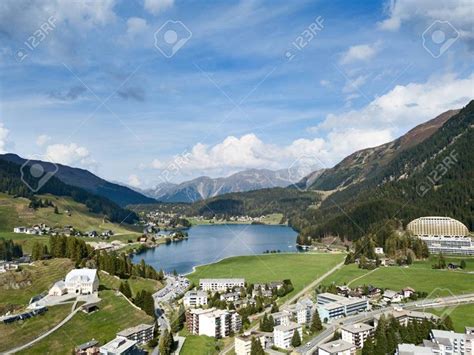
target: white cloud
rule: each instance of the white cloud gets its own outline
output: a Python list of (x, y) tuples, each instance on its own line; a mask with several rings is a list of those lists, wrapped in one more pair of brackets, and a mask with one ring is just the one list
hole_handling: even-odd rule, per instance
[(156, 15), (161, 12), (173, 6), (174, 2), (174, 0), (144, 0), (144, 9), (148, 11), (154, 15)]
[(7, 142), (9, 131), (8, 129), (4, 127), (3, 123), (0, 122), (0, 154), (4, 154), (6, 153), (5, 149)]
[(320, 85), (323, 87), (329, 87), (331, 84), (331, 82), (327, 80), (323, 79), (321, 80), (320, 81)]
[(367, 81), (369, 75), (360, 75), (353, 79), (348, 79), (345, 85), (342, 90), (343, 93), (352, 93), (361, 89), (359, 88), (364, 85)]
[(129, 176), (128, 180), (128, 184), (133, 187), (137, 188), (141, 186), (141, 181), (137, 175), (133, 174)]
[(127, 34), (129, 37), (133, 37), (137, 35), (138, 34), (143, 33), (147, 28), (147, 22), (145, 19), (136, 17), (132, 17), (127, 20)]
[(342, 55), (340, 60), (340, 64), (348, 64), (353, 62), (362, 61), (367, 61), (374, 57), (378, 51), (380, 46), (379, 42), (374, 44), (363, 44), (352, 46), (344, 53)]
[(45, 144), (51, 140), (51, 137), (43, 134), (37, 137), (36, 144), (41, 147), (45, 145)]
[(408, 129), (434, 117), (450, 109), (461, 107), (469, 102), (474, 96), (474, 73), (468, 77), (461, 80), (453, 75), (446, 75), (431, 79), (425, 83), (411, 83), (404, 86), (398, 85), (385, 95), (378, 97), (361, 109), (353, 110), (339, 114), (331, 114), (316, 128), (332, 130), (341, 127), (368, 128), (375, 128), (380, 129), (391, 128), (396, 130), (395, 134), (401, 134)]
[(450, 21), (452, 25), (460, 30), (472, 34), (472, 21), (473, 7), (472, 0), (395, 0), (391, 0), (387, 5), (387, 10), (388, 18), (378, 24), (381, 29), (393, 31), (398, 30), (403, 23), (410, 21), (422, 20), (426, 26), (435, 20)]
[(97, 164), (91, 157), (89, 151), (84, 147), (79, 146), (74, 143), (68, 145), (62, 144), (55, 144), (47, 146), (45, 156), (50, 160), (56, 163), (71, 166), (80, 166), (91, 169), (95, 168)]

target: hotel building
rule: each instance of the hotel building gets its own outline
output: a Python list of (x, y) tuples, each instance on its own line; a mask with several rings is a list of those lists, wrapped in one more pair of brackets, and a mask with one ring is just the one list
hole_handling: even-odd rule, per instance
[(216, 291), (220, 292), (225, 291), (231, 290), (235, 287), (245, 287), (245, 279), (200, 279), (199, 285), (202, 290), (215, 292)]

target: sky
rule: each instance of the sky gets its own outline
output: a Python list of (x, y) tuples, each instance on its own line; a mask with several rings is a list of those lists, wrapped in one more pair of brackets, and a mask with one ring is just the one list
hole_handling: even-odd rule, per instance
[(474, 5), (471, 0), (327, 1), (244, 0), (240, 1), (120, 0), (3, 0), (0, 5), (0, 153), (11, 152), (30, 159), (40, 159), (87, 169), (106, 179), (146, 189), (162, 182), (179, 182), (203, 175), (217, 177), (252, 168), (285, 169), (296, 167), (329, 168), (356, 150), (383, 144), (447, 110), (464, 106), (474, 97)]

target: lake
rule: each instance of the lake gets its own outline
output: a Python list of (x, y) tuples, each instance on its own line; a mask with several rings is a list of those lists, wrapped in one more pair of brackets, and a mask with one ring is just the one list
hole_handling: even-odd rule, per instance
[(231, 256), (260, 254), (268, 250), (279, 250), (283, 252), (296, 252), (296, 238), (297, 234), (291, 227), (274, 225), (243, 225), (230, 224), (226, 225), (200, 225), (191, 227), (188, 231), (189, 239), (145, 250), (131, 258), (134, 263), (138, 263), (143, 259), (157, 270), (162, 269), (167, 272), (175, 270), (181, 274), (192, 272), (194, 266), (212, 263)]

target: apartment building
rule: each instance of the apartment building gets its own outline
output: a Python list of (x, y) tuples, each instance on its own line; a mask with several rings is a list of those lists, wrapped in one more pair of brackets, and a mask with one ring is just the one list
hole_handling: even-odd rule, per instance
[(261, 345), (263, 349), (270, 347), (273, 342), (273, 334), (271, 333), (257, 331), (253, 331), (253, 332), (241, 335), (236, 337), (234, 343), (234, 348), (236, 355), (251, 355), (251, 348), (252, 338), (259, 340)]
[(208, 301), (208, 296), (206, 292), (204, 291), (187, 291), (183, 298), (183, 303), (185, 307), (198, 307), (202, 306), (207, 305)]
[(150, 325), (146, 324), (141, 324), (134, 327), (128, 328), (117, 333), (117, 337), (122, 337), (127, 339), (137, 341), (138, 344), (144, 344), (148, 342), (153, 339), (154, 330), (155, 326), (154, 324)]
[(355, 297), (349, 298), (329, 293), (322, 293), (317, 295), (317, 300), (318, 310), (320, 317), (322, 321), (327, 320), (335, 319), (356, 314), (365, 311), (369, 310), (369, 301), (365, 298)]
[(200, 279), (199, 284), (201, 289), (205, 291), (220, 292), (231, 290), (235, 287), (245, 287), (245, 279), (237, 278), (235, 279)]
[(282, 311), (271, 314), (271, 315), (274, 321), (274, 323), (276, 326), (281, 325), (289, 325), (290, 321), (290, 313), (286, 311)]
[(303, 336), (302, 329), (302, 324), (291, 322), (287, 325), (281, 325), (274, 327), (274, 333), (273, 331), (274, 341), (274, 345), (278, 347), (283, 349), (287, 349), (291, 347), (291, 341), (293, 337), (295, 331), (299, 332), (300, 337), (302, 340)]
[(343, 340), (354, 345), (359, 349), (360, 349), (364, 346), (364, 342), (370, 337), (371, 337), (374, 331), (374, 327), (370, 325), (363, 323), (359, 323), (357, 324), (350, 324), (341, 326), (341, 330), (342, 340)]
[(232, 310), (220, 310), (213, 308), (209, 309), (191, 309), (186, 314), (186, 326), (189, 332), (198, 335), (204, 335), (217, 338), (223, 338), (239, 331), (242, 326), (242, 321), (240, 315), (236, 312)]
[(314, 312), (314, 303), (309, 299), (306, 298), (301, 300), (296, 304), (294, 308), (294, 312), (297, 323), (302, 324), (308, 324), (311, 322), (312, 316)]
[(318, 355), (356, 355), (356, 346), (348, 342), (339, 339), (322, 345), (318, 346)]

